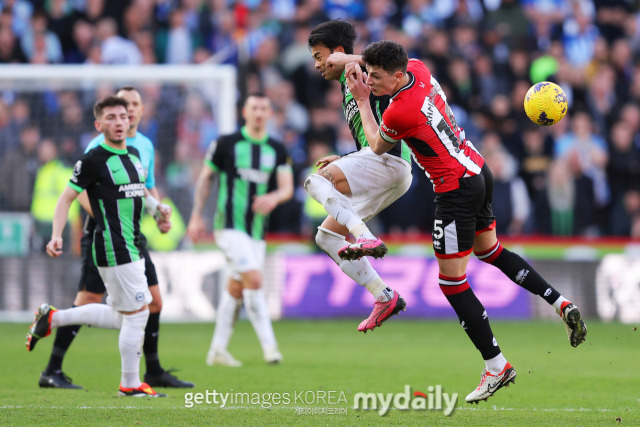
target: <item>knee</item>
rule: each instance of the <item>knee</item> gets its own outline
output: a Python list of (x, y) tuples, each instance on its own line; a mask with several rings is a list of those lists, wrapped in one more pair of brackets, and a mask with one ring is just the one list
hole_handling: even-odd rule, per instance
[(327, 236), (325, 232), (319, 229), (318, 230), (315, 236), (315, 241), (318, 246), (319, 247), (323, 250), (326, 251), (327, 241), (326, 243), (327, 237)]
[(323, 176), (316, 173), (310, 175), (305, 179), (304, 183), (304, 187), (307, 192), (310, 192), (319, 189), (324, 183), (331, 184), (329, 180)]

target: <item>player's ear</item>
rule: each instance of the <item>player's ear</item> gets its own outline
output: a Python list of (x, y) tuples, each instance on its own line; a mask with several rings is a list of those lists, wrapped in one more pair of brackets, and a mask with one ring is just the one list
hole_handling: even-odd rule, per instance
[(334, 51), (334, 52), (338, 52), (345, 53), (345, 50), (343, 46), (337, 46)]
[(102, 133), (102, 124), (97, 120), (95, 120), (94, 123), (95, 129), (100, 132)]

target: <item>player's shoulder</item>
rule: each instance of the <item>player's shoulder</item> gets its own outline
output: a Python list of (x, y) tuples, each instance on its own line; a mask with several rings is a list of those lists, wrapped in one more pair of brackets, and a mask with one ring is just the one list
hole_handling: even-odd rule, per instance
[(283, 143), (279, 140), (271, 136), (269, 136), (266, 143), (272, 146), (278, 150), (286, 150), (284, 143)]
[(237, 131), (232, 133), (223, 135), (218, 138), (217, 141), (217, 145), (221, 147), (234, 144), (237, 142), (245, 139), (241, 131)]
[(136, 143), (137, 143), (139, 147), (147, 149), (154, 149), (154, 146), (152, 141), (145, 135), (141, 132), (137, 131), (139, 132), (136, 132), (136, 136), (134, 139)]
[(87, 153), (100, 145), (105, 140), (104, 136), (105, 135), (101, 133), (95, 137), (90, 141), (85, 150), (85, 153)]
[(127, 149), (128, 153), (133, 154), (137, 157), (140, 157), (140, 150), (136, 147), (131, 145), (127, 145)]

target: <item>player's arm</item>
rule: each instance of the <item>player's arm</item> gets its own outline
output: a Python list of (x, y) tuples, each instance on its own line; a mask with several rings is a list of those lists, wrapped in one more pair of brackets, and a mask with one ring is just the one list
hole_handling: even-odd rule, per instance
[(87, 192), (83, 190), (78, 196), (78, 201), (84, 210), (92, 217), (93, 217), (92, 208), (91, 208)]
[(327, 68), (343, 68), (349, 63), (355, 62), (360, 64), (361, 66), (365, 65), (361, 55), (351, 54), (346, 54), (342, 52), (337, 51), (330, 54), (326, 61)]
[(67, 222), (70, 207), (73, 201), (77, 198), (80, 193), (75, 189), (70, 187), (66, 187), (57, 202), (54, 213), (52, 228), (52, 234), (50, 242), (46, 245), (46, 251), (48, 255), (55, 258), (62, 254), (62, 248), (63, 244), (62, 233)]
[(360, 66), (355, 63), (351, 63), (346, 66), (346, 78), (347, 84), (352, 95), (357, 102), (366, 139), (374, 153), (380, 155), (385, 153), (392, 149), (395, 144), (387, 142), (382, 138), (381, 131), (377, 123), (369, 101), (371, 90), (365, 82), (366, 75), (362, 71)]
[(207, 164), (205, 164), (202, 169), (197, 179), (194, 194), (194, 202), (191, 217), (187, 229), (187, 235), (194, 241), (199, 239), (204, 234), (205, 230), (202, 214), (210, 193), (211, 186), (215, 175), (215, 170)]
[(266, 194), (256, 197), (252, 203), (252, 211), (265, 215), (271, 213), (277, 206), (277, 205), (285, 202), (292, 198), (294, 191), (293, 175), (290, 167), (288, 165), (279, 170), (276, 175), (277, 189)]

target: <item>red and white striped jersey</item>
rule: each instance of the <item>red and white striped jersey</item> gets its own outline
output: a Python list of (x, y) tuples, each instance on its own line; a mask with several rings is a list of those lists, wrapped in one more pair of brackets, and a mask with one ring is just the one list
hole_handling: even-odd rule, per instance
[(406, 72), (410, 78), (409, 83), (392, 96), (390, 105), (383, 113), (380, 131), (382, 138), (389, 143), (396, 143), (403, 139), (411, 149), (414, 160), (419, 164), (433, 184), (435, 193), (447, 192), (459, 188), (458, 179), (479, 174), (484, 163), (484, 159), (472, 144), (465, 139), (464, 131), (458, 126), (444, 94), (439, 84), (422, 61), (410, 58)]

